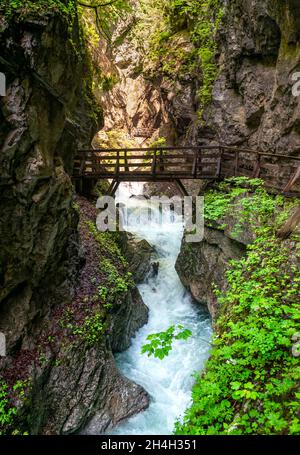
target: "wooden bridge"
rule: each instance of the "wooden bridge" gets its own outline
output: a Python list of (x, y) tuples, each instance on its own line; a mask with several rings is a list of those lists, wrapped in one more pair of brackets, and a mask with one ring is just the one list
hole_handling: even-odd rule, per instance
[(289, 196), (300, 196), (300, 157), (273, 153), (263, 152), (224, 146), (195, 146), (189, 147), (140, 148), (132, 149), (104, 149), (82, 150), (78, 151), (74, 165), (73, 178), (79, 191), (83, 192), (85, 187), (93, 185), (98, 179), (113, 179), (109, 192), (113, 196), (121, 181), (164, 182), (176, 182), (183, 194), (187, 194), (181, 180), (199, 179), (206, 180), (218, 180), (235, 176), (244, 176), (252, 178), (261, 178), (265, 183), (266, 188)]

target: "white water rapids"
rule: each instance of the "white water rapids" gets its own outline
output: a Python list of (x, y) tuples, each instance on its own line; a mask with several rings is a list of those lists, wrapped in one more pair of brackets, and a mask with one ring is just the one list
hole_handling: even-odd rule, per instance
[[(127, 351), (116, 356), (117, 365), (123, 374), (145, 388), (150, 395), (151, 401), (149, 408), (145, 411), (133, 417), (115, 429), (111, 434), (120, 435), (164, 435), (172, 433), (176, 419), (180, 418), (191, 401), (191, 389), (194, 381), (193, 373), (202, 369), (209, 353), (211, 332), (211, 322), (207, 312), (200, 305), (193, 302), (191, 296), (183, 287), (175, 270), (175, 264), (180, 248), (184, 228), (182, 218), (175, 215), (173, 221), (148, 225), (144, 220), (129, 222), (125, 229), (146, 240), (155, 247), (158, 256), (154, 260), (159, 262), (158, 276), (148, 279), (138, 287), (145, 303), (149, 308), (149, 322), (140, 330), (132, 341), (132, 345)], [(174, 324), (181, 324), (192, 331), (192, 337), (186, 341), (174, 341), (172, 353), (162, 360), (151, 358), (141, 354), (141, 348), (149, 334), (164, 331)], [(134, 210), (138, 209), (141, 213), (145, 210), (147, 203), (136, 198), (129, 198), (132, 194), (136, 195), (141, 194), (143, 184), (121, 184), (117, 196), (117, 202), (122, 202)]]

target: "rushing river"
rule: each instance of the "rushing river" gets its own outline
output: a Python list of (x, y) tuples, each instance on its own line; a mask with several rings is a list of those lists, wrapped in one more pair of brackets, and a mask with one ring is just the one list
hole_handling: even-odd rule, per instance
[[(180, 250), (183, 228), (182, 218), (175, 215), (173, 219), (165, 220), (163, 224), (153, 222), (150, 227), (143, 219), (130, 221), (126, 227), (127, 230), (145, 239), (155, 247), (159, 264), (158, 275), (145, 281), (139, 288), (142, 298), (150, 310), (148, 324), (141, 329), (133, 340), (132, 345), (127, 351), (116, 356), (116, 360), (119, 368), (123, 374), (144, 387), (151, 396), (151, 402), (149, 408), (144, 412), (133, 417), (115, 429), (111, 434), (126, 435), (134, 434), (159, 435), (172, 433), (175, 420), (182, 416), (191, 399), (191, 390), (193, 383), (193, 373), (202, 369), (209, 352), (209, 342), (211, 335), (211, 321), (207, 312), (199, 304), (195, 304), (190, 295), (181, 284), (175, 269), (175, 262)], [(175, 341), (173, 348), (169, 356), (162, 360), (151, 358), (141, 354), (141, 348), (149, 334), (164, 331), (174, 324), (180, 324), (192, 331), (192, 337), (187, 341)], [(142, 188), (141, 184), (122, 184), (117, 195), (117, 201), (125, 203), (141, 213), (145, 212), (146, 202), (134, 198), (130, 198), (130, 194), (138, 194)]]

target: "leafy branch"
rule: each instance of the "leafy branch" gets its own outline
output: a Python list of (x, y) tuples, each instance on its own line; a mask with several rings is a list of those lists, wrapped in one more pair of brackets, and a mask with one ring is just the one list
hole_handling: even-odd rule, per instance
[(131, 7), (128, 0), (109, 0), (105, 2), (101, 1), (96, 1), (92, 0), (91, 2), (82, 1), (78, 1), (78, 5), (83, 9), (88, 8), (89, 10), (93, 10), (95, 17), (95, 21), (99, 34), (105, 39), (110, 42), (111, 40), (112, 30), (113, 26), (118, 20), (123, 19), (125, 13), (131, 11)]
[(192, 336), (192, 332), (189, 330), (184, 328), (182, 325), (178, 324), (179, 325), (173, 325), (166, 330), (165, 332), (161, 332), (149, 335), (146, 340), (151, 342), (142, 346), (141, 353), (143, 354), (147, 353), (149, 357), (153, 356), (161, 360), (168, 356), (172, 349), (172, 345), (174, 340), (186, 340)]

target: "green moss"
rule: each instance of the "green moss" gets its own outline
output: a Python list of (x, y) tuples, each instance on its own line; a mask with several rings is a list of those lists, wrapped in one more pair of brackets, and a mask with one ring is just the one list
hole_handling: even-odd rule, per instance
[(219, 28), (223, 17), (223, 10), (221, 7), (222, 2), (219, 0), (202, 0), (198, 5), (194, 11), (194, 14), (197, 18), (192, 33), (192, 39), (197, 49), (198, 54), (200, 58), (203, 77), (202, 85), (199, 91), (199, 96), (200, 104), (199, 113), (202, 118), (204, 108), (209, 104), (211, 100), (213, 84), (217, 75), (217, 66), (216, 59), (217, 45), (215, 39), (216, 32)]
[[(186, 412), (183, 423), (177, 422), (176, 427), (176, 434), (300, 434), (299, 407), (299, 396), (300, 370), (299, 359), (295, 354), (295, 334), (299, 332), (300, 313), (299, 308), (300, 282), (300, 272), (299, 268), (300, 250), (299, 243), (294, 239), (284, 242), (276, 237), (276, 232), (282, 221), (288, 217), (297, 201), (286, 201), (280, 196), (269, 195), (255, 182), (254, 189), (238, 202), (242, 204), (241, 222), (252, 219), (256, 240), (248, 246), (246, 258), (236, 261), (232, 261), (226, 274), (227, 288), (225, 292), (215, 291), (220, 310), (215, 326), (214, 346), (206, 366), (205, 374), (197, 377), (193, 392), (193, 404)], [(211, 196), (209, 213), (214, 219), (233, 209), (231, 199), (225, 197), (224, 188), (229, 184), (225, 182), (222, 187), (219, 204), (216, 190)]]
[(80, 214), (80, 207), (78, 203), (74, 201), (72, 203), (72, 207), (76, 212), (79, 216)]
[(128, 270), (128, 263), (122, 254), (118, 241), (118, 234), (109, 232), (99, 232), (94, 222), (84, 218), (84, 214), (82, 214), (82, 231), (84, 236), (92, 236), (97, 243), (94, 253), (96, 260), (96, 271), (93, 267), (94, 275), (88, 278), (88, 284), (81, 297), (81, 304), (75, 307), (67, 307), (59, 321), (60, 327), (66, 330), (67, 337), (71, 336), (71, 345), (75, 339), (82, 341), (91, 347), (103, 339), (110, 324), (110, 310), (115, 304), (119, 304), (125, 300), (127, 292), (135, 286), (132, 275)]
[[(139, 16), (139, 25), (135, 31), (146, 51), (146, 59), (154, 63), (152, 70), (154, 77), (157, 73), (157, 66), (163, 74), (171, 79), (184, 77), (188, 74), (198, 76), (200, 67), (202, 72), (202, 82), (199, 92), (199, 113), (201, 117), (204, 109), (211, 100), (212, 89), (217, 73), (216, 53), (217, 47), (215, 38), (216, 32), (219, 28), (223, 17), (222, 0), (164, 0), (160, 1), (150, 0), (142, 0), (142, 12)], [(148, 35), (144, 34), (147, 29)]]
[(162, 148), (167, 147), (167, 140), (166, 138), (162, 136), (163, 137), (158, 137), (158, 138), (150, 142), (149, 147), (150, 148)]
[(31, 0), (2, 0), (2, 5), (0, 6), (0, 10), (3, 9), (7, 18), (11, 17), (15, 14), (26, 16), (35, 14), (38, 15), (47, 13), (52, 11), (61, 13), (66, 16), (74, 16), (76, 12), (76, 0), (37, 0), (39, 1)]
[(106, 180), (100, 179), (102, 180), (98, 180), (93, 190), (93, 194), (94, 194), (98, 197), (104, 196), (107, 195), (110, 187), (110, 184), (108, 180)]
[(113, 74), (107, 74), (105, 75), (101, 75), (100, 79), (100, 83), (99, 85), (100, 89), (104, 92), (108, 92), (112, 90), (119, 81), (119, 79), (117, 75)]
[(124, 297), (129, 290), (133, 288), (135, 284), (132, 278), (132, 274), (128, 270), (128, 263), (122, 254), (116, 238), (117, 234), (108, 232), (99, 232), (94, 224), (94, 223), (87, 221), (86, 223), (90, 231), (99, 245), (101, 251), (105, 251), (105, 255), (99, 259), (99, 269), (102, 279), (101, 284), (98, 288), (98, 292), (97, 296), (103, 305), (109, 307), (114, 304), (115, 301)]

